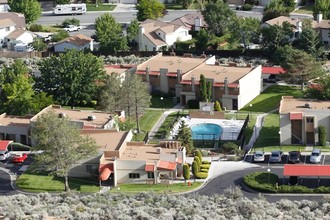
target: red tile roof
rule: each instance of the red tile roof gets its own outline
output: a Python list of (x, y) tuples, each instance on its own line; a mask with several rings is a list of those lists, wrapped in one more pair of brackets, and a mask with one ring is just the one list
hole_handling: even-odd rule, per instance
[(175, 170), (176, 168), (176, 164), (177, 166), (176, 162), (169, 162), (160, 160), (158, 163), (157, 168), (160, 169), (171, 170)]
[(10, 143), (13, 141), (9, 140), (3, 140), (1, 141), (0, 142), (0, 151), (5, 151)]
[(262, 74), (284, 74), (286, 71), (281, 67), (262, 67)]
[(290, 115), (290, 120), (302, 120), (303, 116), (303, 113), (291, 112)]
[(145, 166), (145, 171), (148, 172), (154, 172), (155, 171), (155, 167), (154, 164), (148, 164), (148, 162)]
[(285, 164), (284, 167), (284, 171), (283, 175), (286, 176), (330, 176), (330, 165), (307, 165), (289, 164)]

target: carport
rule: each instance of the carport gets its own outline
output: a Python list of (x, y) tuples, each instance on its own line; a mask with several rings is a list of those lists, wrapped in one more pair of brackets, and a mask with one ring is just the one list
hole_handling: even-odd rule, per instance
[(318, 177), (318, 185), (320, 180), (319, 178), (322, 177), (330, 177), (330, 165), (311, 165), (303, 164), (305, 165), (295, 164), (285, 164), (284, 167), (283, 175), (284, 177), (295, 176), (317, 177)]

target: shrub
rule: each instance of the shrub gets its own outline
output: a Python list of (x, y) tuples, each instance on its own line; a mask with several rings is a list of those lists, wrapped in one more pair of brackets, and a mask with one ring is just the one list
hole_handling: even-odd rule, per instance
[(319, 187), (314, 189), (314, 192), (317, 193), (330, 193), (330, 187), (322, 186)]
[[(195, 152), (195, 156), (197, 156), (199, 158), (200, 162), (202, 162), (202, 154), (200, 150), (196, 150)], [(200, 163), (200, 164), (201, 164), (201, 163)]]
[(209, 169), (201, 169), (201, 172), (208, 173)]
[(63, 28), (64, 27), (68, 27), (66, 26), (71, 25), (79, 26), (80, 24), (80, 20), (79, 20), (75, 18), (69, 18), (65, 19), (62, 23)]
[(281, 185), (280, 187), (279, 185), (278, 192), (283, 193), (313, 193), (313, 189), (311, 189), (305, 186), (297, 185), (293, 186), (287, 185)]
[(69, 36), (68, 32), (64, 30), (60, 30), (60, 31), (53, 35), (52, 37), (52, 41), (57, 42), (62, 40), (68, 37), (69, 37)]
[(191, 179), (190, 178), (190, 168), (188, 164), (184, 164), (183, 167), (183, 176), (185, 180)]
[(198, 168), (198, 170), (200, 170), (201, 162), (199, 158), (200, 157), (195, 156), (194, 159), (194, 161), (196, 161)]
[(249, 4), (245, 4), (242, 6), (242, 10), (244, 11), (248, 11), (252, 10), (253, 6), (254, 5)]
[(31, 24), (29, 28), (30, 31), (35, 32), (43, 32), (43, 26), (38, 24)]
[(318, 127), (319, 143), (320, 146), (326, 146), (326, 129), (325, 127), (321, 125), (321, 126)]
[(196, 161), (193, 161), (192, 166), (192, 172), (195, 177), (197, 173), (198, 173), (199, 169), (198, 165)]
[(222, 111), (221, 105), (220, 105), (219, 101), (216, 100), (215, 102), (214, 109), (216, 111)]
[(210, 164), (201, 164), (200, 167), (202, 169), (209, 169), (210, 168)]
[(202, 164), (211, 164), (211, 162), (207, 161), (202, 161)]
[(195, 100), (188, 100), (187, 105), (189, 109), (199, 109), (199, 101)]
[(197, 179), (206, 179), (208, 177), (208, 173), (204, 172), (199, 172), (194, 175)]
[(275, 184), (278, 183), (278, 177), (277, 175), (273, 173), (263, 172), (253, 172), (243, 177), (243, 182), (249, 187), (258, 191), (263, 192), (273, 192), (273, 193), (277, 192), (276, 187), (275, 189)]
[(223, 152), (227, 154), (235, 154), (239, 147), (239, 146), (231, 142), (226, 142), (228, 143), (223, 144)]

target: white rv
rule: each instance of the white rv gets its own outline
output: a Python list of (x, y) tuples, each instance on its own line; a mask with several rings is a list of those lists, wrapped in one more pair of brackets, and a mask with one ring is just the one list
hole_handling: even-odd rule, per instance
[(53, 13), (53, 14), (58, 15), (73, 14), (71, 15), (81, 14), (85, 14), (87, 10), (86, 9), (86, 4), (65, 4), (63, 5), (58, 5), (54, 8)]

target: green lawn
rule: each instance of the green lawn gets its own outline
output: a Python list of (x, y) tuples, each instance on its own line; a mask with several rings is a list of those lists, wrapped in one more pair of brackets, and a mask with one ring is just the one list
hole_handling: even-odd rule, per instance
[(294, 13), (305, 14), (313, 14), (313, 5), (308, 5), (310, 6), (304, 6), (300, 8), (299, 9), (294, 11)]
[[(60, 192), (64, 191), (64, 185), (63, 178), (53, 177), (46, 174), (37, 174), (31, 173), (27, 171), (18, 178), (16, 182), (16, 186), (22, 190), (30, 192)], [(80, 192), (98, 192), (99, 190), (98, 181), (90, 179), (85, 179), (69, 178), (69, 184), (71, 189)]]
[(141, 118), (139, 122), (140, 122), (140, 125), (141, 133), (136, 135), (136, 140), (143, 140), (146, 134), (146, 132), (150, 131), (151, 129), (163, 113), (161, 110), (147, 110)]
[[(302, 90), (301, 92), (300, 87), (287, 86), (273, 85), (267, 89), (243, 108), (239, 111), (261, 112), (268, 112), (279, 107), (280, 101), (282, 96), (293, 96), (296, 98), (302, 97), (303, 95)], [(252, 104), (251, 108), (250, 104)]]
[(167, 9), (174, 10), (182, 10), (183, 9), (182, 4), (165, 4), (165, 8)]
[(277, 114), (268, 114), (264, 119), (264, 124), (259, 134), (259, 136), (255, 145), (255, 147), (266, 147), (270, 146), (279, 145), (279, 115)]
[(115, 9), (116, 5), (106, 4), (98, 4), (98, 7), (95, 6), (95, 4), (86, 4), (87, 10), (88, 11), (111, 11)]
[[(151, 106), (149, 107), (154, 108), (158, 108), (162, 109), (175, 107), (174, 106), (173, 101), (173, 97), (168, 97), (162, 96), (152, 96), (151, 102)], [(161, 101), (161, 97), (164, 99), (162, 100)]]
[(121, 184), (117, 186), (121, 189), (119, 191), (117, 188), (111, 191), (112, 192), (131, 193), (149, 192), (162, 193), (173, 193), (184, 192), (192, 190), (197, 188), (202, 185), (202, 182), (191, 182), (191, 187), (190, 185), (189, 187), (187, 183), (178, 183), (167, 185), (159, 184), (155, 185), (151, 184)]

